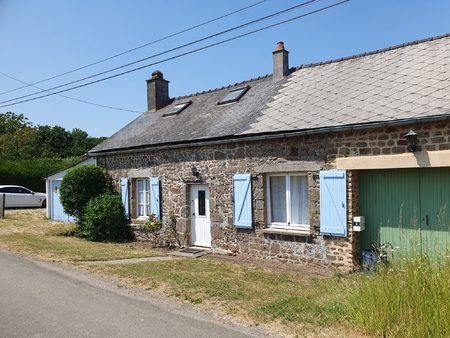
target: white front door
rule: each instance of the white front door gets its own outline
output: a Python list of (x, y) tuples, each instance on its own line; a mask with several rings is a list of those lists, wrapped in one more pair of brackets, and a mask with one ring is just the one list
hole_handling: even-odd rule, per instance
[(191, 191), (191, 210), (192, 214), (191, 218), (192, 230), (192, 244), (198, 246), (211, 247), (211, 230), (210, 221), (209, 198), (209, 189), (205, 186), (192, 186)]

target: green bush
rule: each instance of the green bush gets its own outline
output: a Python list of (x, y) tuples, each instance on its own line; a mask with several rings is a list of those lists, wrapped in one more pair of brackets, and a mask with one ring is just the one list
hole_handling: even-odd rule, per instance
[(60, 191), (60, 199), (66, 213), (76, 218), (79, 224), (81, 223), (85, 208), (90, 200), (104, 193), (113, 191), (112, 179), (105, 169), (92, 165), (80, 165), (69, 170), (62, 180)]
[(81, 224), (78, 232), (79, 236), (94, 241), (119, 241), (125, 238), (126, 233), (124, 209), (119, 195), (115, 192), (107, 192), (92, 199), (87, 203)]

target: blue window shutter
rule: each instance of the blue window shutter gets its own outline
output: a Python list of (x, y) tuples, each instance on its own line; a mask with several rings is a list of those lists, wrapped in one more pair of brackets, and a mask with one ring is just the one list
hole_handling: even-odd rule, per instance
[(160, 220), (160, 187), (159, 178), (157, 177), (151, 177), (150, 180), (150, 213), (155, 215), (158, 220)]
[(128, 179), (126, 178), (121, 178), (121, 182), (120, 180), (121, 186), (121, 197), (124, 209), (126, 219), (129, 219), (129, 192)]
[(320, 171), (320, 233), (323, 235), (330, 235), (342, 237), (347, 237), (347, 208), (346, 171)]
[(234, 205), (234, 226), (237, 228), (252, 228), (252, 198), (251, 175), (249, 174), (236, 174), (233, 178)]

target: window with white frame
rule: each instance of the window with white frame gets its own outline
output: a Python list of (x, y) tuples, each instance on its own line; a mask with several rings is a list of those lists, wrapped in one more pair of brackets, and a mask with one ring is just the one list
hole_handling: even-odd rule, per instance
[(267, 176), (267, 200), (268, 222), (269, 226), (278, 227), (309, 227), (309, 205), (308, 182), (308, 176), (305, 174), (272, 174)]
[(140, 217), (148, 217), (150, 213), (149, 206), (150, 206), (149, 181), (148, 179), (138, 179), (136, 180), (137, 190), (137, 216)]

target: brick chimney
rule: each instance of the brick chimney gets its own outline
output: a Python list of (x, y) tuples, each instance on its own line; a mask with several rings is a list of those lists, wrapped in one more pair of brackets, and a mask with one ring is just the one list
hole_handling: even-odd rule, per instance
[(289, 52), (288, 51), (284, 49), (284, 43), (281, 41), (277, 43), (277, 47), (275, 51), (273, 51), (273, 80), (276, 81), (283, 79), (289, 73), (288, 56)]
[(169, 97), (169, 85), (168, 87), (169, 82), (163, 78), (163, 74), (159, 71), (156, 71), (151, 74), (152, 75), (151, 79), (147, 80), (147, 91), (148, 111), (154, 111), (160, 109), (172, 102)]

